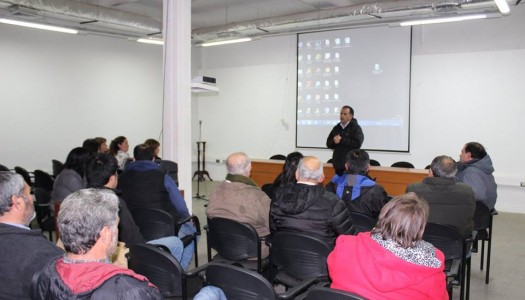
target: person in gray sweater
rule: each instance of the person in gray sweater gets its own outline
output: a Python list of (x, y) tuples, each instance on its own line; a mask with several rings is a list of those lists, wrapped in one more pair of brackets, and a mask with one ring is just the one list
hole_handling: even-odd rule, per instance
[(483, 146), (479, 143), (475, 142), (466, 143), (460, 153), (460, 161), (458, 164), (458, 172), (456, 177), (459, 182), (463, 182), (471, 186), (474, 192), (476, 200), (484, 202), (490, 210), (495, 208), (497, 197), (497, 185), (493, 176), (494, 168), (490, 157)]
[(84, 179), (85, 167), (91, 156), (90, 155), (89, 151), (82, 147), (78, 147), (71, 150), (67, 157), (64, 168), (55, 179), (51, 196), (51, 200), (55, 202), (61, 202), (70, 194), (86, 187), (86, 183)]

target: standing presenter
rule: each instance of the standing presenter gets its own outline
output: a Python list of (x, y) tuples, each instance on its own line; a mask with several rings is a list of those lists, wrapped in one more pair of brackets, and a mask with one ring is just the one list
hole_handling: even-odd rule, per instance
[(332, 163), (336, 173), (339, 175), (343, 174), (345, 170), (345, 165), (347, 154), (352, 150), (360, 148), (364, 140), (364, 136), (362, 130), (354, 116), (354, 111), (352, 107), (348, 106), (342, 106), (340, 113), (340, 123), (334, 126), (329, 135), (326, 142), (327, 147), (333, 150)]

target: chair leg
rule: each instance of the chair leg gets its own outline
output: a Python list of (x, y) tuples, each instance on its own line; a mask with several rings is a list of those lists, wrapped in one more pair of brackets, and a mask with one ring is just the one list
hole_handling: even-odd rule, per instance
[(483, 270), (484, 264), (485, 244), (485, 240), (481, 240), (481, 248), (480, 265), (480, 270)]
[(198, 266), (198, 253), (197, 246), (198, 248), (197, 241), (197, 236), (194, 235), (193, 241), (194, 245), (194, 252), (195, 268), (199, 267)]
[(460, 283), (460, 300), (464, 300), (465, 292), (465, 274), (466, 264), (462, 263), (461, 267), (460, 268), (460, 273), (459, 277)]
[(470, 256), (467, 260), (466, 281), (466, 300), (469, 300), (470, 292), (470, 284), (471, 266), (471, 259)]
[(486, 274), (485, 283), (488, 284), (489, 284), (490, 265), (491, 255), (491, 236), (489, 236), (489, 240), (487, 242), (487, 259), (486, 270)]

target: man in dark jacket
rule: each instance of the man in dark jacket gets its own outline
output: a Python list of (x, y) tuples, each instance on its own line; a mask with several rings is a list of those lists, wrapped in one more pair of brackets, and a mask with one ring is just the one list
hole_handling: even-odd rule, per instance
[(31, 230), (28, 226), (34, 216), (34, 208), (29, 186), (19, 174), (7, 172), (0, 172), (0, 265), (2, 270), (0, 274), (0, 299), (30, 299), (30, 283), (34, 274), (40, 272), (44, 265), (54, 258), (61, 256), (63, 252), (45, 238), (40, 230)]
[(128, 269), (124, 269), (111, 264), (109, 259), (116, 249), (118, 232), (118, 198), (112, 191), (96, 189), (84, 189), (69, 195), (63, 202), (58, 217), (58, 223), (61, 239), (67, 252), (65, 256), (49, 263), (38, 277), (33, 279), (33, 284), (35, 291), (34, 299), (128, 299), (135, 300), (162, 299), (158, 289), (154, 286), (143, 276), (139, 275)]
[(340, 113), (340, 121), (331, 131), (327, 139), (326, 146), (331, 149), (333, 149), (332, 163), (335, 170), (336, 174), (341, 175), (344, 173), (346, 160), (348, 153), (352, 150), (360, 148), (364, 140), (364, 135), (360, 126), (354, 117), (354, 111), (352, 107), (348, 106), (342, 106)]
[(276, 200), (271, 204), (270, 227), (272, 232), (283, 231), (295, 231), (307, 233), (325, 240), (330, 247), (334, 246), (335, 239), (338, 235), (348, 233), (352, 224), (350, 218), (349, 214), (343, 202), (338, 199), (336, 195), (325, 190), (320, 184), (324, 179), (323, 171), (321, 162), (316, 158), (312, 156), (307, 156), (300, 161), (296, 173), (297, 183), (285, 185), (276, 191)]
[(343, 200), (346, 205), (348, 210), (364, 214), (377, 219), (382, 208), (388, 200), (388, 196), (382, 186), (378, 184), (367, 175), (370, 165), (369, 155), (366, 151), (358, 149), (351, 151), (348, 155), (346, 164), (347, 172), (341, 176), (336, 174), (329, 184), (327, 184), (326, 189), (336, 194), (339, 198)]
[[(119, 196), (119, 216), (120, 220), (118, 228), (119, 230), (119, 240), (125, 243), (127, 247), (132, 244), (140, 243), (141, 244), (145, 243), (166, 246), (174, 257), (178, 260), (185, 271), (190, 264), (193, 254), (193, 244), (188, 245), (185, 249), (183, 243), (178, 237), (174, 236), (165, 237), (149, 241), (146, 241), (142, 235), (131, 214), (124, 199)], [(118, 177), (117, 173), (118, 167), (118, 163), (115, 157), (109, 154), (97, 154), (88, 162), (86, 170), (86, 177), (89, 188), (106, 189), (111, 191), (118, 195), (116, 188), (118, 181)]]
[(465, 183), (472, 187), (477, 201), (483, 201), (489, 208), (494, 210), (497, 198), (497, 186), (493, 175), (494, 169), (491, 158), (487, 153), (484, 147), (480, 143), (474, 142), (469, 142), (462, 148), (460, 156), (460, 161), (458, 164), (458, 172), (456, 176), (457, 180)]
[(455, 177), (457, 170), (456, 162), (450, 157), (446, 156), (438, 156), (432, 161), (428, 177), (424, 179), (422, 183), (415, 183), (408, 186), (407, 192), (414, 192), (420, 197), (426, 200), (429, 205), (429, 215), (428, 222), (450, 225), (458, 229), (464, 238), (472, 236), (473, 224), (473, 218), (475, 210), (475, 201), (474, 194), (471, 187), (463, 183), (457, 183)]

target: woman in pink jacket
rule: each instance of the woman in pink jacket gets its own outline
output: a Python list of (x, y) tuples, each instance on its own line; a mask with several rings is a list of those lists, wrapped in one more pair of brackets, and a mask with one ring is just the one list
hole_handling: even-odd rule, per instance
[(333, 288), (349, 291), (370, 299), (448, 299), (444, 269), (444, 254), (422, 239), (429, 212), (428, 204), (423, 200), (419, 199), (415, 193), (408, 193), (394, 198), (385, 205), (381, 211), (377, 225), (371, 232), (361, 233), (356, 236), (341, 235), (337, 238), (335, 248), (328, 258), (328, 266)]

